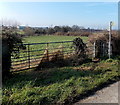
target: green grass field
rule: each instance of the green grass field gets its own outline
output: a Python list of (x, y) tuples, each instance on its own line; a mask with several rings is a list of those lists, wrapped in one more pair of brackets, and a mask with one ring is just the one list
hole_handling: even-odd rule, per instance
[[(63, 36), (47, 35), (43, 35), (39, 36), (34, 36), (28, 37), (23, 39), (23, 42), (27, 44), (28, 43), (41, 43), (54, 42), (69, 41), (74, 41), (72, 40), (76, 38), (79, 36)], [(30, 45), (29, 48), (31, 52), (30, 53), (30, 57), (31, 55), (30, 59), (36, 60), (37, 58), (39, 61), (40, 57), (44, 56), (41, 54), (44, 54), (46, 47), (47, 49), (47, 44), (39, 44), (37, 45)], [(61, 46), (66, 48), (63, 48), (64, 51), (68, 53), (72, 53), (70, 52), (75, 50), (72, 48), (71, 49), (72, 43), (72, 42), (68, 43), (53, 43), (48, 45), (49, 53), (51, 53), (56, 49), (54, 48), (59, 48)], [(21, 50), (18, 58), (16, 59), (12, 59), (12, 64), (15, 65), (17, 64), (19, 67), (18, 63), (19, 64), (22, 62), (13, 62), (15, 61), (19, 61), (24, 60), (22, 63), (26, 62), (27, 61), (28, 63), (28, 57), (25, 56), (28, 56), (28, 51), (27, 53), (28, 49), (28, 46), (26, 46), (26, 50)], [(85, 43), (86, 41), (87, 43), (88, 37), (81, 37)], [(41, 50), (40, 51), (36, 51), (37, 50)], [(27, 62), (26, 65), (28, 65)], [(32, 50), (36, 50), (34, 51)], [(36, 56), (37, 55), (39, 56)]]
[(103, 60), (100, 62), (96, 63), (90, 62), (79, 66), (73, 67), (67, 67), (48, 69), (40, 71), (35, 71), (31, 70), (18, 73), (14, 73), (11, 78), (6, 78), (3, 82), (3, 97), (2, 104), (5, 105), (51, 105), (55, 105), (59, 104), (61, 105), (66, 103), (68, 105), (73, 102), (73, 101), (76, 97), (81, 96), (85, 94), (90, 90), (93, 90), (98, 87), (105, 83), (109, 83), (111, 81), (115, 81), (119, 80), (118, 76), (120, 76), (118, 73), (118, 69), (117, 64), (118, 66), (118, 60), (116, 59), (113, 59), (109, 60)]
[[(119, 62), (117, 58), (113, 59), (103, 60), (97, 63), (92, 62), (81, 64), (83, 65), (75, 66), (70, 66), (58, 68), (45, 69), (36, 71), (33, 70), (35, 69), (29, 69), (31, 70), (15, 73), (13, 73), (12, 77), (4, 79), (3, 82), (3, 89), (2, 104), (5, 105), (32, 105), (30, 104), (37, 105), (54, 105), (58, 104), (63, 105), (61, 104), (66, 104), (70, 105), (74, 100), (77, 97), (85, 95), (89, 91), (95, 90), (95, 88), (99, 87), (104, 84), (112, 81), (116, 81), (119, 80), (120, 74), (118, 74), (118, 62)], [(34, 36), (36, 37), (32, 37), (26, 38), (24, 39), (24, 43), (34, 43), (63, 41), (70, 41), (77, 37), (69, 36), (71, 37), (65, 36)], [(30, 48), (33, 49), (45, 48), (47, 46), (38, 46), (34, 45)], [(85, 42), (86, 42), (88, 38), (86, 37), (82, 37), (84, 41)], [(56, 47), (60, 45), (55, 45)], [(67, 44), (64, 45), (67, 46)]]
[[(23, 39), (24, 43), (44, 43), (42, 42), (46, 43), (49, 42), (53, 42), (66, 41), (74, 41), (72, 40), (76, 38), (80, 36), (62, 36), (48, 35), (42, 35), (40, 36), (34, 36), (28, 37)], [(87, 43), (88, 37), (81, 37), (85, 43), (86, 41)]]

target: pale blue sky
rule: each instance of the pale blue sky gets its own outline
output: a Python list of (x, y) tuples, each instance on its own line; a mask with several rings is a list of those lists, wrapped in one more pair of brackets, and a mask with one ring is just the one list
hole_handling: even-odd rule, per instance
[(70, 25), (68, 26), (76, 25), (93, 28), (108, 28), (109, 22), (109, 21), (113, 21), (115, 24), (114, 28), (117, 28), (118, 18), (118, 3), (116, 2), (3, 2), (1, 3), (0, 4), (0, 11), (1, 15), (0, 17), (4, 19), (12, 19), (17, 21), (21, 23), (21, 25), (40, 26), (49, 26), (54, 25), (52, 26), (59, 25)]

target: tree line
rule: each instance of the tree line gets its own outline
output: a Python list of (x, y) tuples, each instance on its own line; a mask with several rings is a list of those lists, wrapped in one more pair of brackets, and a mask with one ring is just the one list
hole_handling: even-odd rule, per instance
[(69, 27), (71, 26), (61, 26), (47, 27), (25, 27), (21, 29), (24, 33), (24, 35), (28, 36), (35, 35), (37, 36), (42, 35), (59, 35), (74, 36), (87, 36), (87, 37), (93, 32), (99, 32), (103, 30), (95, 29), (86, 28), (76, 25), (72, 25), (74, 26)]

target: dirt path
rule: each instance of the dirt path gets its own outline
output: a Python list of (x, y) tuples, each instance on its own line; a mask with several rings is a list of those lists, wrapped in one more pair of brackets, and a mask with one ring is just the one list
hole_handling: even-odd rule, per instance
[[(79, 105), (81, 103), (118, 103), (118, 82), (117, 82), (113, 84), (112, 84), (107, 87), (103, 88), (103, 89), (98, 91), (93, 95), (81, 100), (78, 102), (72, 105)], [(120, 84), (120, 81), (119, 82)]]

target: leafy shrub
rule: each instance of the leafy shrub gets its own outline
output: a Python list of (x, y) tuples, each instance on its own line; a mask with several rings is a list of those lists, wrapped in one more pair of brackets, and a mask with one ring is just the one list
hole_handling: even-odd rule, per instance
[(76, 31), (78, 32), (69, 32), (65, 33), (65, 35), (70, 36), (83, 36), (87, 37), (91, 34), (88, 32), (86, 32), (82, 31), (84, 32), (80, 31), (82, 32)]
[(80, 38), (77, 38), (73, 40), (73, 46), (75, 49), (75, 59), (76, 57), (75, 61), (78, 61), (75, 63), (79, 64), (84, 61), (87, 57), (86, 53), (86, 49), (87, 47), (85, 43), (82, 42), (84, 41)]
[(11, 63), (11, 56), (13, 52), (15, 56), (18, 56), (18, 53), (21, 48), (23, 48), (21, 49), (25, 48), (23, 45), (21, 37), (20, 38), (16, 32), (13, 32), (15, 31), (11, 29), (6, 27), (3, 27), (2, 32), (2, 71), (3, 77), (9, 74), (10, 73)]
[(64, 35), (66, 33), (64, 32), (56, 32), (55, 35)]

